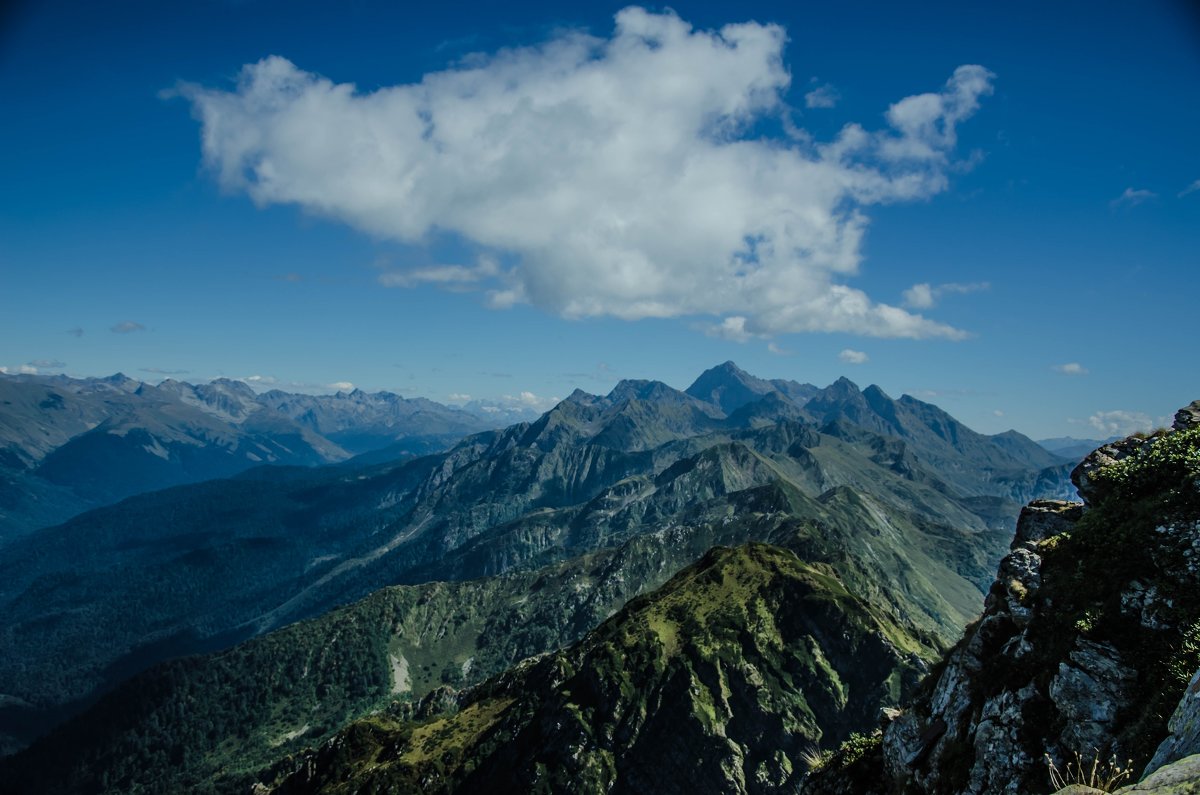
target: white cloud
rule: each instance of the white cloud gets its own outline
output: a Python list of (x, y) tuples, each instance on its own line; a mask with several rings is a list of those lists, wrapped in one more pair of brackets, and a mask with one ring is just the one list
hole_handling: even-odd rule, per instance
[(28, 365), (20, 365), (17, 369), (18, 374), (34, 375), (38, 374), (38, 369), (36, 366)]
[(1197, 179), (1177, 195), (1182, 198), (1194, 192), (1200, 191), (1200, 179)]
[(835, 107), (840, 98), (839, 92), (830, 84), (824, 84), (810, 91), (805, 94), (805, 104), (808, 109), (823, 109)]
[(1122, 206), (1136, 206), (1152, 199), (1157, 198), (1157, 194), (1149, 190), (1143, 189), (1134, 189), (1128, 186), (1121, 195), (1110, 202), (1110, 207), (1115, 208)]
[(784, 356), (790, 356), (792, 352), (781, 347), (774, 342), (769, 342), (767, 346), (767, 351), (775, 355)]
[(8, 374), (8, 368), (5, 366), (0, 366), (0, 374)]
[(904, 305), (914, 308), (921, 309), (927, 309), (933, 307), (935, 303), (932, 287), (929, 283), (914, 284), (911, 288), (904, 291), (903, 298)]
[(488, 411), (493, 413), (505, 410), (532, 410), (540, 413), (548, 410), (556, 405), (562, 400), (558, 397), (542, 397), (530, 391), (522, 391), (515, 395), (506, 394), (495, 398), (488, 398), (477, 401), (473, 404), (478, 410)]
[(183, 83), (178, 88), (201, 123), (204, 158), (226, 189), (246, 191), (259, 205), (290, 203), (385, 238), (420, 244), (435, 234), (456, 234), (512, 265), (490, 275), (431, 268), (393, 279), (398, 283), (455, 283), (486, 291), (495, 308), (526, 302), (567, 317), (610, 316), (625, 318), (709, 316), (721, 327), (729, 317), (741, 317), (746, 335), (838, 330), (887, 337), (963, 337), (955, 328), (874, 300), (841, 282), (858, 272), (870, 205), (927, 198), (947, 188), (957, 127), (991, 90), (992, 74), (980, 66), (960, 66), (939, 92), (905, 98), (888, 109), (888, 129), (874, 132), (849, 124), (830, 142), (815, 144), (803, 136), (770, 141), (754, 131), (758, 120), (786, 115), (782, 95), (791, 80), (783, 65), (784, 29), (752, 22), (699, 32), (676, 16), (629, 8), (619, 12), (611, 39), (568, 31), (538, 46), (504, 50), (407, 84), (365, 92), (302, 70), (278, 56), (245, 66), (232, 92)]
[(978, 282), (976, 283), (945, 283), (934, 286), (928, 283), (915, 284), (902, 293), (902, 302), (904, 306), (915, 309), (928, 309), (934, 307), (943, 295), (950, 294), (963, 294), (981, 291), (990, 289), (990, 282)]
[(869, 356), (864, 352), (851, 349), (844, 349), (839, 354), (839, 359), (844, 362), (855, 365), (860, 365), (869, 361)]
[(443, 265), (400, 271), (389, 271), (377, 277), (380, 284), (390, 287), (413, 287), (423, 284), (432, 284), (448, 288), (460, 287), (480, 282), (479, 281), (500, 275), (500, 270), (494, 258), (483, 255), (476, 266), (470, 267), (459, 265)]
[(1054, 366), (1053, 369), (1058, 372), (1065, 375), (1077, 376), (1086, 375), (1089, 371), (1082, 364), (1075, 362), (1070, 362)]
[(339, 391), (350, 391), (356, 387), (352, 382), (344, 381), (338, 381), (324, 385), (329, 389)]
[(1088, 422), (1097, 430), (1107, 436), (1128, 435), (1137, 432), (1145, 432), (1151, 430), (1153, 426), (1153, 421), (1149, 416), (1141, 412), (1120, 410), (1097, 412), (1088, 418)]
[(711, 336), (743, 343), (752, 339), (755, 335), (747, 331), (746, 326), (747, 318), (740, 316), (731, 316), (725, 318), (721, 323), (708, 326), (705, 330)]
[(137, 332), (145, 330), (145, 326), (136, 322), (127, 320), (118, 323), (111, 327), (111, 331), (115, 333), (119, 333), (123, 334)]
[(465, 403), (471, 400), (471, 395), (463, 393), (452, 393), (447, 396), (448, 400), (453, 403)]
[(997, 409), (993, 411), (993, 415), (998, 418), (1001, 417), (1005, 416), (1005, 412), (1001, 410)]

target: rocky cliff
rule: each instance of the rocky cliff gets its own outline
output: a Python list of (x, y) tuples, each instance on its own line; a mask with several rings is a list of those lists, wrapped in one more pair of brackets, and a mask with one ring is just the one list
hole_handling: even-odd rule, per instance
[[(1147, 775), (1132, 791), (1191, 792), (1195, 789), (1168, 789), (1182, 781), (1195, 788), (1197, 740), (1197, 666), (1200, 662), (1200, 400), (1179, 412), (1173, 428), (1148, 437), (1134, 436), (1102, 447), (1084, 459), (1071, 475), (1084, 502), (1034, 501), (1022, 511), (1010, 553), (1003, 559), (980, 618), (922, 685), (912, 704), (888, 718), (875, 746), (836, 755), (806, 781), (805, 793), (1040, 793), (1089, 778), (1094, 762), (1104, 792)], [(1071, 766), (1082, 764), (1084, 775), (1070, 775)]]

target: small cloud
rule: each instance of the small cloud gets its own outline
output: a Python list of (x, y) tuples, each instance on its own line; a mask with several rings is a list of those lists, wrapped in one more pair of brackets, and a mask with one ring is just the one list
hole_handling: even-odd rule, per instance
[(190, 372), (189, 370), (179, 369), (166, 369), (155, 367), (144, 367), (139, 369), (140, 372), (162, 375), (177, 375), (186, 374)]
[(781, 356), (787, 356), (791, 355), (791, 352), (782, 348), (773, 342), (768, 342), (767, 349), (770, 353)]
[(830, 84), (826, 83), (810, 91), (805, 94), (805, 104), (808, 109), (822, 109), (833, 108), (840, 99), (840, 93)]
[(1157, 198), (1157, 194), (1149, 190), (1143, 189), (1134, 189), (1128, 186), (1123, 193), (1118, 197), (1110, 202), (1110, 207), (1114, 209), (1124, 206), (1136, 206), (1152, 199)]
[(974, 283), (945, 283), (934, 286), (929, 283), (916, 284), (903, 292), (902, 297), (904, 306), (915, 309), (931, 309), (946, 294), (964, 294), (988, 290), (991, 286), (989, 282), (976, 282)]
[(903, 292), (903, 304), (909, 307), (919, 309), (926, 309), (931, 308), (935, 302), (932, 286), (928, 283), (921, 283), (914, 285)]
[(1070, 362), (1054, 366), (1053, 369), (1061, 374), (1073, 376), (1078, 376), (1087, 375), (1089, 371), (1082, 364), (1075, 362)]
[(860, 365), (869, 361), (869, 356), (864, 352), (851, 349), (843, 349), (838, 355), (839, 359), (847, 364)]
[(67, 334), (77, 337), (82, 337), (84, 334), (84, 330), (80, 327), (74, 327), (66, 331)]
[(997, 409), (993, 411), (993, 415), (997, 417), (1002, 417), (1005, 415), (1004, 411)]
[(20, 374), (30, 375), (34, 375), (38, 374), (38, 369), (36, 366), (26, 365), (19, 365), (17, 372)]
[(1200, 179), (1197, 179), (1177, 195), (1182, 198), (1194, 192), (1200, 191)]
[(268, 386), (277, 384), (278, 382), (276, 378), (272, 376), (264, 376), (255, 374), (250, 376), (238, 378), (234, 380), (239, 380), (253, 386), (256, 385)]
[(705, 328), (705, 332), (710, 336), (737, 342), (744, 343), (752, 339), (754, 335), (746, 330), (746, 318), (742, 316), (731, 316), (725, 318), (720, 324), (710, 325)]
[(461, 289), (498, 275), (500, 271), (498, 263), (490, 256), (481, 256), (474, 267), (459, 265), (441, 265), (404, 271), (390, 271), (380, 274), (377, 282), (386, 287), (412, 288), (423, 284), (431, 284), (446, 289)]
[(7, 375), (8, 373), (8, 368), (4, 366), (0, 366), (0, 374), (4, 374)]
[(28, 365), (35, 368), (54, 369), (61, 369), (66, 367), (66, 363), (52, 359), (38, 359), (28, 362)]
[(463, 393), (450, 393), (447, 397), (448, 401), (455, 403), (465, 403), (471, 401), (471, 395)]
[(1145, 432), (1152, 429), (1153, 421), (1149, 416), (1141, 412), (1122, 410), (1096, 412), (1087, 419), (1092, 427), (1107, 436), (1122, 435), (1127, 435), (1137, 432)]
[(539, 411), (546, 411), (558, 404), (561, 399), (557, 397), (541, 397), (530, 391), (521, 391), (518, 396), (504, 395), (498, 402), (514, 407), (522, 407)]
[(114, 333), (124, 334), (143, 331), (145, 330), (145, 326), (136, 322), (127, 320), (117, 323), (109, 329)]
[(326, 385), (327, 388), (340, 391), (351, 391), (356, 387), (352, 382), (344, 381), (336, 381), (338, 382), (333, 382)]

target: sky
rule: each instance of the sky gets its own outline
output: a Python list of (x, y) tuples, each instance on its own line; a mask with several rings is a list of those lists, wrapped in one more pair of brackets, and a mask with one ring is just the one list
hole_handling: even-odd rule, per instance
[(142, 380), (240, 378), (257, 387), (319, 392), (354, 386), (453, 403), (485, 398), (543, 409), (576, 388), (603, 394), (622, 378), (652, 378), (684, 389), (702, 370), (730, 359), (755, 375), (826, 385), (840, 377), (935, 403), (980, 432), (1100, 438), (1162, 424), (1200, 393), (1195, 354), (1196, 294), (1200, 277), (1200, 5), (1183, 1), (938, 4), (764, 2), (425, 4), (243, 0), (97, 3), (49, 1), (5, 4), (0, 33), (0, 368), (91, 377), (121, 371)]

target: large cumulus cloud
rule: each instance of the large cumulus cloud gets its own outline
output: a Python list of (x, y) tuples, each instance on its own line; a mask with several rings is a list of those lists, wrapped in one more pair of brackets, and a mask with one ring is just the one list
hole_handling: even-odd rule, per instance
[(567, 317), (706, 317), (712, 331), (742, 339), (789, 332), (845, 331), (877, 336), (959, 338), (961, 331), (900, 307), (881, 304), (845, 282), (859, 269), (867, 208), (874, 204), (926, 198), (946, 188), (959, 125), (991, 90), (991, 73), (979, 66), (959, 66), (940, 90), (901, 99), (888, 109), (880, 131), (848, 124), (833, 140), (819, 143), (785, 123), (789, 136), (763, 136), (760, 121), (786, 115), (783, 97), (791, 80), (782, 60), (786, 37), (781, 27), (748, 23), (698, 31), (675, 15), (630, 8), (618, 13), (610, 38), (567, 32), (537, 46), (498, 51), (411, 83), (365, 92), (305, 71), (280, 56), (245, 66), (232, 91), (184, 83), (179, 88), (202, 125), (203, 157), (227, 189), (244, 191), (260, 204), (290, 203), (383, 237), (418, 244), (436, 234), (458, 234), (488, 253), (479, 262), (385, 274), (381, 282), (394, 286), (432, 283), (486, 291), (495, 307), (527, 302)]

